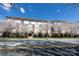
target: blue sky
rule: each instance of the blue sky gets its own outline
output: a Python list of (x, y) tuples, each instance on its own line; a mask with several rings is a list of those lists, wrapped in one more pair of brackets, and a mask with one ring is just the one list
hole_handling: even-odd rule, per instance
[(47, 3), (18, 3), (14, 4), (0, 4), (0, 19), (6, 19), (5, 15), (6, 16), (13, 16), (23, 18), (30, 18), (35, 19), (50, 20), (60, 20), (71, 21), (75, 22), (73, 21), (79, 21), (79, 5), (77, 4), (61, 4)]

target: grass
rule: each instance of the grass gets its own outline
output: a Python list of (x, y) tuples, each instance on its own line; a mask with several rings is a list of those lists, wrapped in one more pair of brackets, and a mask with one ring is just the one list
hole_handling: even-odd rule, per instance
[(71, 40), (75, 39), (79, 40), (79, 38), (74, 38), (76, 37), (72, 38), (74, 37), (70, 37), (58, 38), (11, 38), (5, 37), (7, 38), (0, 38), (0, 40), (48, 40), (52, 39), (50, 40), (56, 39), (61, 40), (65, 39), (63, 40)]

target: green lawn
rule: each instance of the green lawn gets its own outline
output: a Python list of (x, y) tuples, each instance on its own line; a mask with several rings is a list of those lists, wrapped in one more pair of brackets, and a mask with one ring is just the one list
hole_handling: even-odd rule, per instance
[(62, 39), (69, 40), (73, 39), (71, 40), (76, 39), (78, 40), (79, 38), (70, 38), (66, 37), (64, 38), (0, 38), (2, 40), (48, 40), (52, 39), (53, 41), (53, 39), (64, 40)]

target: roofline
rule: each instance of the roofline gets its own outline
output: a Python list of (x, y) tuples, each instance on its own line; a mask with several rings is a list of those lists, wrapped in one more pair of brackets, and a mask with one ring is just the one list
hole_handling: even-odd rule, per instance
[(9, 17), (9, 19), (13, 19), (22, 20), (32, 20), (28, 18), (22, 18), (11, 16), (6, 16), (7, 20)]
[(21, 20), (25, 21), (23, 20), (29, 21), (27, 20), (31, 21), (42, 22), (48, 22), (45, 20), (39, 20), (27, 18), (22, 18), (11, 16), (6, 16), (7, 19), (14, 19)]
[[(25, 21), (24, 20), (28, 21), (32, 21), (41, 22), (48, 22), (48, 20), (43, 20), (39, 19), (41, 20), (35, 19), (27, 18), (23, 18), (11, 16), (6, 16), (7, 20), (9, 18), (10, 19), (14, 19), (21, 20)], [(73, 23), (71, 22), (70, 22), (62, 20), (52, 20), (50, 21), (51, 23), (56, 22), (60, 22), (69, 23)]]

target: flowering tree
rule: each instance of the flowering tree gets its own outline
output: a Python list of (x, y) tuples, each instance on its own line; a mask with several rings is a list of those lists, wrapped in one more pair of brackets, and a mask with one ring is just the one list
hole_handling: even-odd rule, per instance
[(4, 35), (2, 36), (4, 36), (8, 35), (8, 37), (12, 29), (12, 27), (9, 23), (3, 22), (0, 21), (0, 36)]

